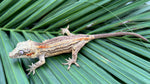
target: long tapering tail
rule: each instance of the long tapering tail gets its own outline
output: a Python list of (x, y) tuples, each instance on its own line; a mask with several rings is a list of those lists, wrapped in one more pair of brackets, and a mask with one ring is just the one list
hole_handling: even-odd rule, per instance
[(113, 33), (99, 34), (95, 34), (94, 36), (95, 38), (93, 39), (102, 38), (110, 37), (117, 36), (128, 35), (132, 35), (140, 38), (146, 41), (147, 41), (149, 40), (145, 38), (139, 34), (128, 32), (115, 32), (117, 33)]

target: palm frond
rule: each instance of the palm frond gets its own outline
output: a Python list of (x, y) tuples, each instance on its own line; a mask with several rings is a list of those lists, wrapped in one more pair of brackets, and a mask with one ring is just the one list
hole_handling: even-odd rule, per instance
[(60, 28), (65, 27), (69, 24), (70, 26), (70, 30), (75, 34), (79, 33), (90, 34), (101, 33), (118, 32), (123, 31), (134, 32), (142, 35), (149, 40), (150, 36), (150, 31), (149, 27), (150, 19), (150, 6), (146, 2), (150, 0), (4, 0), (0, 2), (0, 67), (0, 71), (1, 75), (0, 80), (0, 84), (4, 84), (8, 83), (19, 84), (25, 83), (26, 84), (32, 83), (43, 84), (49, 84), (53, 83), (62, 84), (67, 84), (72, 83), (76, 84), (81, 83), (85, 84), (92, 83), (100, 83), (104, 84), (111, 83), (115, 84), (124, 83), (133, 83), (146, 84), (150, 83), (150, 55), (150, 46), (149, 42), (142, 41), (141, 39), (129, 36), (108, 38), (102, 39), (98, 39), (90, 42), (85, 46), (82, 49), (78, 55), (78, 61), (77, 61), (81, 68), (77, 68), (74, 64), (68, 72), (67, 67), (62, 65), (65, 61), (65, 59), (71, 56), (70, 54), (63, 54), (55, 57), (51, 57), (46, 59), (46, 64), (42, 66), (36, 70), (36, 74), (28, 76), (26, 74), (26, 70), (30, 64), (35, 62), (39, 59), (11, 59), (8, 55), (10, 51), (12, 51), (18, 42), (29, 40), (29, 39), (37, 42), (41, 42), (47, 39), (50, 39), (60, 35)]

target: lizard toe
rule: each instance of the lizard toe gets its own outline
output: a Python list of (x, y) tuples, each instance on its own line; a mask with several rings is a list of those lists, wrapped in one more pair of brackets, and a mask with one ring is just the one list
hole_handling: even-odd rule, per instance
[(79, 67), (79, 65), (80, 64), (76, 63), (77, 62), (70, 58), (67, 59), (64, 59), (68, 62), (66, 63), (61, 63), (64, 65), (68, 65), (67, 71), (68, 70), (69, 70), (71, 66), (73, 63), (77, 66)]
[(68, 70), (69, 70), (71, 65), (69, 65), (67, 69)]
[(27, 65), (31, 68), (29, 68), (25, 70), (30, 72), (26, 75), (30, 75), (32, 71), (34, 76), (35, 72), (35, 68), (36, 70), (35, 65), (35, 64), (32, 63), (32, 65)]
[(74, 64), (78, 67), (80, 67), (78, 63), (75, 62)]
[(68, 65), (68, 63), (61, 63), (64, 65)]

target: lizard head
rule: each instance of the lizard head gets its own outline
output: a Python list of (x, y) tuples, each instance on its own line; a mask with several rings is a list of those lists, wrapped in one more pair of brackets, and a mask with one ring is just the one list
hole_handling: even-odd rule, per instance
[(18, 43), (16, 47), (13, 51), (9, 53), (9, 57), (12, 58), (34, 58), (35, 56), (36, 47), (35, 44), (36, 42), (29, 40), (28, 41), (20, 42)]

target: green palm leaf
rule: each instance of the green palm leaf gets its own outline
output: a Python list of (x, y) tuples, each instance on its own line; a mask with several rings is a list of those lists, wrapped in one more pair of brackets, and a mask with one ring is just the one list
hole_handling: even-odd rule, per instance
[(0, 65), (0, 71), (1, 75), (0, 80), (0, 84), (12, 83), (15, 84), (28, 84), (32, 83), (43, 84), (49, 84), (53, 83), (60, 84), (67, 84), (71, 83), (76, 84), (81, 83), (85, 84), (92, 83), (100, 83), (104, 84), (111, 83), (115, 84), (124, 83), (133, 83), (146, 84), (150, 83), (150, 46), (149, 42), (145, 42), (140, 39), (129, 36), (100, 39), (94, 40), (90, 42), (85, 46), (82, 49), (78, 55), (78, 61), (77, 61), (81, 68), (78, 68), (74, 65), (72, 65), (70, 71), (66, 70), (67, 66), (64, 66), (61, 64), (67, 62), (64, 60), (72, 55), (70, 54), (64, 54), (54, 57), (47, 58), (45, 64), (36, 70), (36, 74), (28, 76), (25, 74), (28, 73), (26, 70), (31, 63), (35, 63), (39, 59), (31, 59), (27, 58), (21, 59), (12, 59), (8, 57), (9, 52), (13, 50), (18, 42), (29, 40), (29, 39), (37, 42), (41, 42), (47, 39), (50, 39), (60, 35), (60, 28), (65, 27), (69, 24), (72, 32), (77, 34), (80, 33), (88, 34), (101, 33), (118, 32), (123, 31), (134, 32), (142, 35), (149, 40), (150, 36), (150, 31), (149, 27), (150, 19), (150, 8), (148, 4), (145, 3), (150, 0), (4, 0), (0, 2)]

